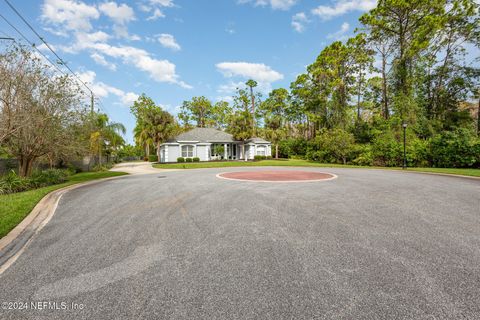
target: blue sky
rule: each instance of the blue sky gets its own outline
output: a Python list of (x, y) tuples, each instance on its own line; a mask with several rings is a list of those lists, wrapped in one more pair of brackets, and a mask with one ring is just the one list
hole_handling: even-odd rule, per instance
[[(76, 72), (89, 84), (113, 121), (123, 122), (128, 129), (127, 140), (132, 143), (132, 130), (135, 124), (128, 107), (139, 94), (145, 93), (170, 112), (176, 113), (183, 101), (198, 95), (204, 95), (213, 100), (228, 99), (240, 83), (252, 78), (259, 82), (259, 90), (267, 93), (271, 88), (288, 87), (298, 74), (304, 72), (306, 65), (312, 63), (323, 47), (335, 40), (342, 40), (351, 35), (358, 24), (359, 15), (376, 5), (374, 0), (154, 0), (116, 1), (64, 0), (24, 1), (9, 0), (69, 65)], [(34, 42), (41, 44), (4, 2), (0, 0), (0, 12)], [(0, 21), (0, 30), (10, 36), (19, 37), (5, 22)]]

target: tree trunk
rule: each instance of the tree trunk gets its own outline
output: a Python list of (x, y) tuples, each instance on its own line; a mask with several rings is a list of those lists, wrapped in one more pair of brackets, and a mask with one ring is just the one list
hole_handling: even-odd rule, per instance
[(29, 177), (32, 171), (32, 167), (34, 159), (29, 157), (20, 157), (19, 162), (19, 175), (22, 177)]
[(275, 146), (275, 158), (277, 159), (279, 158), (278, 154), (279, 156), (279, 150), (278, 146), (279, 148), (278, 142)]
[(480, 88), (479, 91), (479, 97), (477, 113), (477, 133), (479, 137), (480, 135)]
[(156, 146), (157, 150), (156, 149), (157, 156), (157, 162), (160, 162), (160, 151), (161, 145), (159, 141), (157, 144), (157, 148)]
[(150, 146), (148, 142), (146, 145), (146, 157), (148, 158), (150, 154), (150, 147), (149, 149)]
[(389, 114), (387, 89), (387, 85), (386, 66), (386, 55), (382, 53), (382, 94), (384, 118), (387, 119), (389, 118)]

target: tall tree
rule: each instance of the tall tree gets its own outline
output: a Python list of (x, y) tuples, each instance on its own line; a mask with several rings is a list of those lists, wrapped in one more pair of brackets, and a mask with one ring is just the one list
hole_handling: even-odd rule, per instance
[(76, 124), (82, 121), (82, 113), (86, 111), (82, 108), (80, 92), (68, 76), (55, 76), (50, 68), (46, 66), (30, 51), (21, 47), (15, 47), (0, 55), (0, 116), (0, 129), (2, 140), (2, 147), (11, 155), (15, 156), (19, 162), (19, 174), (24, 177), (31, 174), (34, 162), (41, 157), (50, 154), (57, 154), (60, 149), (68, 147), (74, 139), (70, 130)]
[(214, 107), (209, 99), (203, 96), (199, 97), (194, 97), (189, 101), (184, 101), (181, 108), (181, 119), (185, 121), (183, 122), (188, 124), (190, 119), (196, 122), (196, 126), (202, 128), (209, 127), (214, 125)]
[(250, 88), (251, 107), (252, 109), (252, 124), (253, 134), (255, 137), (256, 131), (256, 124), (255, 119), (256, 115), (255, 108), (255, 97), (253, 92), (253, 88), (257, 87), (258, 83), (254, 80), (250, 79), (246, 82), (246, 86)]

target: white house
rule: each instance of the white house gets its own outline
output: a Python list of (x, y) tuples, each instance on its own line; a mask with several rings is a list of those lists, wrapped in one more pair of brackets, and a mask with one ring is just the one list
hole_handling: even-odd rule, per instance
[[(160, 162), (177, 162), (178, 157), (189, 158), (198, 157), (201, 161), (222, 160), (245, 160), (245, 155), (242, 153), (245, 152), (247, 160), (253, 160), (255, 155), (271, 156), (271, 143), (260, 138), (253, 138), (244, 142), (235, 140), (232, 135), (222, 131), (211, 128), (196, 128), (184, 133), (183, 133), (161, 145), (160, 150)], [(223, 154), (218, 154), (219, 148), (216, 146), (223, 146)]]

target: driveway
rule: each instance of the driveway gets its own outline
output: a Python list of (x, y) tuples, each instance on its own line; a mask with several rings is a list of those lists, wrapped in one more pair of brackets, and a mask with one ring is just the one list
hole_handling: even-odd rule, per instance
[(128, 162), (116, 164), (110, 171), (112, 171), (125, 172), (131, 174), (147, 174), (163, 172), (168, 171), (175, 171), (172, 169), (157, 169), (152, 167), (152, 163), (148, 162), (144, 162), (142, 161), (140, 162)]
[[(308, 170), (289, 168), (230, 168), (164, 172), (156, 174), (128, 176), (72, 191), (62, 197), (55, 215), (33, 240), (16, 262), (0, 276), (0, 302), (51, 303), (42, 310), (0, 310), (1, 319), (442, 319), (480, 319), (480, 184), (478, 180), (381, 170), (307, 168), (318, 173), (324, 171), (339, 175), (336, 180), (301, 183), (274, 183), (234, 181), (216, 178), (217, 173), (228, 171), (273, 170)], [(60, 310), (51, 310), (57, 304)]]

